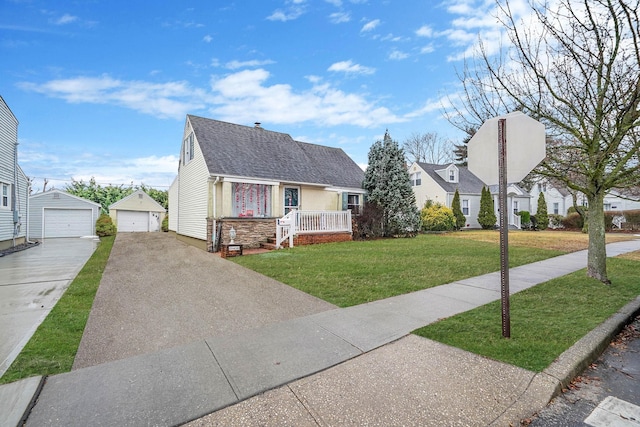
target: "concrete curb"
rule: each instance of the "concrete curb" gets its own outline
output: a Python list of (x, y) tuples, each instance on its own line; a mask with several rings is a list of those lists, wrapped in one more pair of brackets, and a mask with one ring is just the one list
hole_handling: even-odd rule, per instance
[(571, 381), (599, 357), (613, 339), (634, 317), (640, 313), (640, 297), (637, 297), (587, 334), (559, 356), (550, 366), (535, 376), (520, 398), (490, 425), (494, 426), (519, 425), (521, 420), (531, 416), (546, 405), (572, 382)]

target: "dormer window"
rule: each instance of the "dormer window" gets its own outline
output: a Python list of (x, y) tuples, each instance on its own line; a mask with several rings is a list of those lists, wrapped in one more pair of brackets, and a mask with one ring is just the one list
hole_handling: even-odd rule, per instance
[(185, 165), (187, 164), (193, 159), (194, 155), (194, 135), (192, 131), (188, 136), (189, 137), (185, 138), (183, 146), (184, 146), (183, 157), (183, 164)]
[(451, 182), (455, 182), (456, 180), (455, 174), (455, 170), (451, 169), (449, 171), (449, 181)]
[(415, 172), (411, 174), (410, 175), (411, 186), (420, 186), (421, 184), (421, 172)]

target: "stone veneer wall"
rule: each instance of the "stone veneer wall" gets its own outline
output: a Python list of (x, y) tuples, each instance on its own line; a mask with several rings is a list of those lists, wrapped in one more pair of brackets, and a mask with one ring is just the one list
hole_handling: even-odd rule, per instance
[[(235, 243), (242, 244), (244, 248), (259, 248), (261, 242), (266, 242), (268, 238), (274, 237), (276, 232), (276, 218), (264, 219), (266, 218), (224, 218), (216, 221), (222, 224), (221, 242), (226, 244), (230, 242), (229, 231), (232, 226), (236, 231)], [(323, 233), (298, 235), (294, 237), (294, 246), (347, 241), (352, 241), (352, 234), (345, 232), (338, 233)], [(213, 244), (215, 239), (214, 220), (211, 218), (207, 218), (207, 252), (214, 252)], [(288, 247), (288, 240), (282, 243), (284, 247)]]
[[(276, 230), (276, 218), (223, 218), (216, 221), (222, 224), (222, 230), (221, 239), (222, 243), (230, 243), (229, 230), (233, 227), (236, 231), (235, 243), (242, 244), (244, 248), (259, 248), (261, 242), (266, 242), (267, 238), (275, 236)], [(213, 227), (215, 221), (211, 218), (207, 218), (207, 251), (212, 252), (214, 251), (213, 245), (215, 234)]]

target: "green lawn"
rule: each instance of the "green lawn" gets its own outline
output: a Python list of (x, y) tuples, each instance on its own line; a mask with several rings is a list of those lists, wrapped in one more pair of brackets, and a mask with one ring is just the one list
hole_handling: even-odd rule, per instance
[(96, 250), (73, 281), (16, 359), (0, 380), (2, 384), (37, 375), (50, 375), (70, 371), (104, 270), (106, 265), (116, 236), (102, 237)]
[[(351, 306), (423, 289), (499, 270), (500, 266), (499, 245), (492, 243), (461, 239), (439, 234), (424, 234), (415, 238), (360, 241), (304, 246), (231, 259), (237, 263), (341, 307)], [(512, 267), (537, 261), (562, 254), (561, 251), (535, 248), (511, 247), (509, 256)]]
[(640, 294), (640, 261), (609, 257), (607, 267), (612, 286), (606, 286), (596, 280), (586, 277), (586, 269), (544, 283), (514, 295), (510, 299), (511, 339), (502, 338), (501, 305), (499, 301), (459, 314), (417, 330), (415, 334), (534, 371), (542, 371), (558, 356), (586, 334)]

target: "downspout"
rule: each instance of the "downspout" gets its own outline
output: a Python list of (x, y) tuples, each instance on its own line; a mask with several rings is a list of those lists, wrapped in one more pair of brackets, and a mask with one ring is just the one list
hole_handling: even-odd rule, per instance
[(25, 242), (31, 244), (35, 242), (33, 242), (29, 240), (29, 225), (30, 199), (30, 195), (32, 186), (32, 182), (31, 179), (28, 179), (27, 184), (26, 205), (26, 218), (27, 218), (25, 230)]
[(218, 228), (217, 219), (217, 184), (220, 180), (220, 176), (216, 176), (212, 184), (213, 188), (212, 195), (212, 217), (213, 225), (212, 230), (213, 252), (215, 252), (219, 244), (218, 239), (217, 226)]
[(17, 139), (15, 143), (14, 156), (14, 174), (12, 190), (12, 209), (14, 226), (13, 239), (13, 247), (17, 246), (16, 245), (16, 238), (19, 232), (20, 225), (19, 218), (19, 205), (17, 200), (18, 188), (17, 170), (18, 166), (17, 160), (18, 154), (18, 144)]

